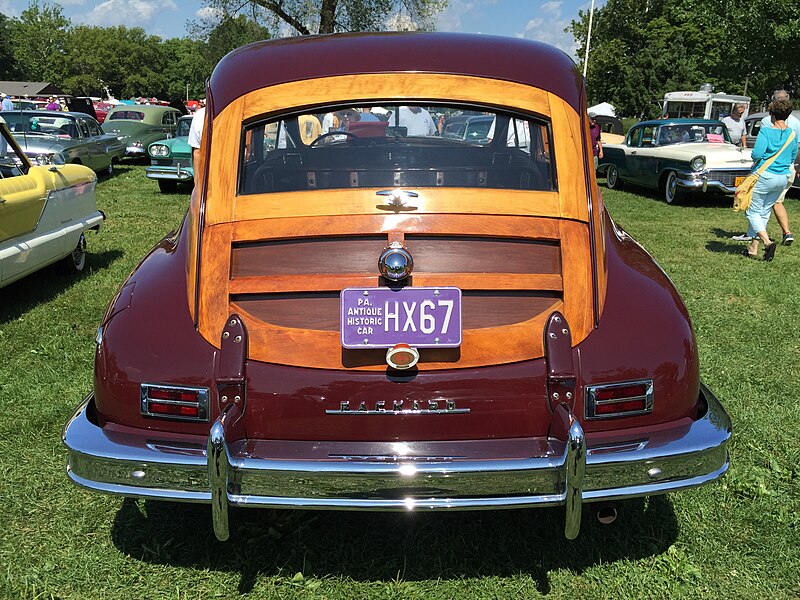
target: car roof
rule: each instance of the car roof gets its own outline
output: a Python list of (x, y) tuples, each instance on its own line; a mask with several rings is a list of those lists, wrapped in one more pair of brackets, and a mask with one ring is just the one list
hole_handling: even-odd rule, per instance
[[(760, 120), (767, 116), (769, 116), (769, 112), (759, 112), (755, 113), (751, 113), (746, 117), (746, 121), (756, 120), (756, 119)], [(800, 119), (800, 109), (795, 109), (797, 110), (793, 110), (791, 114), (796, 118)]]
[(13, 109), (15, 110), (3, 111), (3, 114), (9, 115), (14, 114), (37, 117), (47, 116), (50, 117), (86, 117), (93, 118), (86, 113), (73, 111), (52, 111), (42, 110), (20, 109)]
[(138, 111), (147, 114), (152, 113), (169, 111), (180, 112), (178, 109), (167, 105), (144, 105), (136, 104), (132, 105), (122, 104), (118, 104), (111, 109), (108, 113), (114, 112), (118, 110), (123, 111), (121, 110)]
[(707, 124), (721, 124), (721, 120), (711, 119), (683, 118), (675, 118), (673, 119), (654, 119), (640, 122), (633, 126), (659, 126), (668, 125)]
[(574, 62), (562, 51), (547, 44), (519, 38), (456, 33), (408, 32), (380, 32), (303, 36), (258, 42), (233, 50), (219, 62), (213, 72), (208, 84), (214, 117), (236, 98), (258, 89), (278, 84), (323, 77), (378, 73), (432, 73), (461, 75), (505, 80), (533, 86), (550, 92), (563, 99), (579, 113), (585, 101), (583, 80)]

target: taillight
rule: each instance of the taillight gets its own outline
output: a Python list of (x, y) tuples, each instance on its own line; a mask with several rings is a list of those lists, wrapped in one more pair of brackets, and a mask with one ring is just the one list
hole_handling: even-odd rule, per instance
[(653, 383), (651, 379), (631, 382), (586, 386), (586, 419), (609, 418), (647, 414), (653, 411)]
[(207, 388), (197, 388), (156, 384), (140, 384), (140, 406), (141, 414), (146, 416), (170, 419), (207, 422), (209, 418), (208, 409), (208, 401), (209, 393)]

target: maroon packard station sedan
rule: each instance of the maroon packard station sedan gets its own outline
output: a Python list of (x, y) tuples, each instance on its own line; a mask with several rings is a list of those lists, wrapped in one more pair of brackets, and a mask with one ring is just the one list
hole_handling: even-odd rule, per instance
[[(229, 536), (228, 512), (234, 506), (304, 509), (453, 510), (564, 506), (567, 538), (578, 536), (583, 504), (664, 493), (712, 482), (727, 470), (731, 420), (700, 379), (697, 347), (686, 308), (670, 281), (645, 250), (610, 220), (596, 184), (589, 138), (584, 82), (570, 58), (552, 47), (520, 39), (450, 34), (391, 33), (304, 37), (257, 43), (233, 51), (218, 64), (207, 86), (208, 107), (195, 189), (183, 225), (154, 248), (117, 292), (97, 330), (94, 387), (65, 427), (69, 478), (88, 489), (125, 496), (211, 504), (214, 530), (222, 541)], [(491, 120), (484, 136), (442, 136), (437, 122), (470, 114)]]

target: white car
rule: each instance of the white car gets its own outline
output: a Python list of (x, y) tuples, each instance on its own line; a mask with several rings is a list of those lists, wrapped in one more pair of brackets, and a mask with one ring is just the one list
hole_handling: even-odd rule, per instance
[(661, 190), (667, 203), (673, 203), (688, 191), (703, 192), (714, 190), (733, 195), (736, 188), (751, 171), (752, 161), (750, 150), (741, 148), (731, 143), (726, 127), (721, 121), (700, 119), (663, 119), (638, 123), (629, 130), (623, 142), (619, 144), (604, 144), (598, 172), (605, 173), (608, 187), (612, 189), (620, 188), (623, 182)]
[(80, 271), (84, 268), (86, 257), (85, 233), (89, 230), (98, 230), (105, 218), (104, 213), (97, 209), (95, 192), (97, 176), (90, 168), (80, 165), (32, 164), (22, 151), (4, 123), (0, 121), (0, 288), (60, 259), (71, 271)]

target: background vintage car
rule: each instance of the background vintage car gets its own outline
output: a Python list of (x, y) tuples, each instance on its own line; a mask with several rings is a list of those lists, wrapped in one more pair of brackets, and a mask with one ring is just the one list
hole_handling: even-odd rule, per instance
[[(447, 34), (391, 33), (282, 39), (249, 45), (225, 56), (212, 73), (195, 191), (181, 230), (163, 239), (130, 275), (108, 307), (96, 340), (94, 387), (64, 428), (68, 477), (87, 489), (130, 496), (210, 503), (215, 534), (228, 538), (230, 506), (399, 511), (563, 506), (566, 537), (578, 536), (583, 504), (673, 491), (714, 481), (728, 469), (729, 417), (700, 379), (697, 347), (686, 308), (667, 276), (641, 247), (609, 219), (594, 177), (583, 81), (572, 59), (556, 48), (523, 39)], [(415, 117), (398, 106), (422, 106), (431, 114), (475, 108), (493, 116), (496, 136), (477, 142), (410, 133)], [(343, 130), (304, 140), (304, 124), (347, 106), (388, 108), (392, 116), (380, 134)]]
[(460, 139), (467, 141), (478, 141), (487, 139), (491, 126), (494, 121), (494, 116), (480, 115), (458, 115), (447, 118), (443, 125), (442, 137)]
[[(752, 113), (745, 119), (746, 123), (747, 144), (748, 148), (753, 148), (764, 117), (768, 117), (770, 113), (764, 112)], [(798, 172), (792, 185), (792, 189), (800, 190), (800, 172)], [(800, 121), (800, 110), (793, 110), (792, 115)]]
[(188, 142), (188, 137), (192, 116), (184, 116), (179, 119), (175, 138), (163, 140), (152, 143), (148, 148), (148, 154), (151, 160), (151, 165), (146, 168), (146, 177), (158, 181), (159, 188), (162, 193), (174, 193), (179, 183), (193, 184), (194, 179), (192, 161), (192, 149)]
[(663, 119), (641, 122), (631, 128), (621, 144), (603, 144), (604, 155), (598, 166), (598, 172), (605, 173), (608, 187), (613, 189), (621, 186), (623, 182), (651, 188), (659, 189), (667, 203), (676, 202), (686, 191), (703, 192), (710, 190), (733, 193), (738, 183), (749, 174), (752, 163), (749, 150), (744, 150), (730, 143), (727, 130), (721, 121), (698, 119)]
[(114, 135), (104, 133), (95, 119), (83, 113), (37, 110), (35, 111), (4, 111), (3, 116), (8, 126), (27, 156), (33, 160), (51, 161), (54, 155), (58, 154), (63, 162), (73, 164), (82, 164), (98, 172), (113, 173), (114, 164), (124, 155), (125, 147)]
[(5, 124), (0, 121), (0, 148), (7, 147), (7, 154), (0, 158), (0, 287), (5, 286), (47, 265), (62, 260), (69, 270), (78, 271), (84, 269), (86, 248), (85, 232), (92, 229), (98, 231), (106, 215), (96, 208), (95, 196), (96, 176), (89, 168), (80, 165), (40, 166), (31, 165)]
[(142, 105), (118, 105), (109, 111), (102, 126), (104, 132), (115, 135), (125, 143), (125, 150), (126, 156), (139, 157), (145, 157), (148, 146), (153, 142), (174, 137), (178, 120), (182, 114), (179, 110), (170, 106)]

